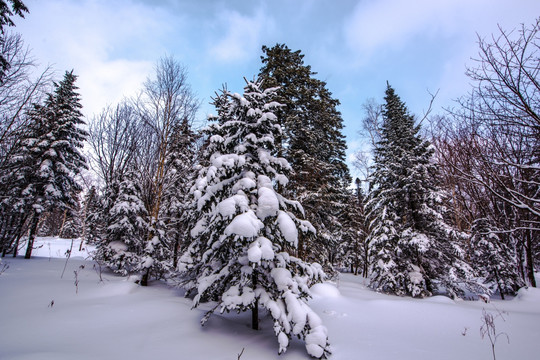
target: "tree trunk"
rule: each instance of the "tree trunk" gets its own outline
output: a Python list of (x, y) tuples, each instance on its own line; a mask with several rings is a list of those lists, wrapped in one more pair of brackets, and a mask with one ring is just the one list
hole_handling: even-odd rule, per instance
[(28, 241), (28, 243), (25, 255), (25, 259), (30, 259), (36, 234), (40, 216), (36, 211), (34, 211), (30, 225)]
[(57, 237), (62, 238), (62, 235), (66, 221), (67, 217), (67, 209), (64, 210), (64, 211), (62, 223)]
[(526, 252), (526, 266), (527, 276), (530, 283), (532, 287), (537, 287), (535, 278), (534, 273), (534, 265), (532, 245), (532, 236), (531, 231), (533, 230), (526, 230), (526, 244), (525, 248)]
[(13, 256), (14, 258), (17, 257), (18, 253), (18, 249), (20, 241), (22, 234), (18, 234), (14, 244), (13, 251)]
[(498, 288), (502, 300), (505, 300), (503, 291), (500, 283), (500, 279), (496, 267), (494, 270), (494, 273)]
[(146, 286), (148, 285), (149, 273), (150, 269), (148, 268), (143, 274), (141, 278), (140, 285), (142, 286)]
[[(252, 329), (255, 330), (259, 330), (259, 326), (258, 305), (258, 298), (255, 298), (255, 302), (252, 306)], [(253, 290), (255, 290), (257, 283), (257, 274), (255, 269), (253, 269), (252, 278), (252, 282)]]

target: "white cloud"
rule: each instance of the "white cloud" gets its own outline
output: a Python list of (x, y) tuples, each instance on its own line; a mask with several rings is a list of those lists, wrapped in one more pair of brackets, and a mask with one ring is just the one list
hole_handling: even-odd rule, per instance
[(435, 38), (467, 35), (469, 40), (476, 33), (493, 32), (497, 23), (514, 27), (521, 22), (531, 21), (537, 14), (540, 6), (537, 0), (524, 0), (512, 2), (505, 0), (477, 0), (473, 1), (465, 0), (382, 0), (378, 1), (359, 2), (352, 14), (344, 23), (344, 35), (348, 47), (363, 57), (370, 56), (375, 52), (385, 49), (400, 50), (404, 49), (419, 36), (426, 38)]
[(18, 21), (16, 30), (22, 33), (24, 39), (33, 50), (33, 54), (39, 62), (52, 64), (57, 73), (56, 79), (60, 79), (64, 71), (73, 69), (78, 78), (77, 84), (81, 95), (84, 114), (90, 116), (100, 111), (104, 106), (116, 103), (125, 96), (132, 95), (140, 89), (143, 81), (152, 71), (152, 64), (163, 54), (157, 40), (167, 29), (166, 14), (157, 9), (135, 4), (130, 1), (113, 2), (85, 0), (81, 1), (49, 0), (45, 1), (26, 1), (31, 13), (23, 20)]
[(78, 85), (81, 91), (83, 108), (84, 113), (90, 116), (99, 112), (106, 106), (116, 104), (124, 98), (134, 95), (141, 89), (143, 83), (147, 76), (151, 74), (153, 67), (153, 62), (149, 61), (131, 61), (123, 60), (103, 61), (99, 61), (91, 62), (84, 66), (78, 74), (79, 76)]
[(259, 54), (262, 35), (272, 31), (274, 25), (272, 19), (266, 16), (263, 9), (259, 8), (252, 17), (245, 16), (236, 11), (223, 11), (218, 18), (220, 25), (225, 27), (224, 36), (219, 40), (217, 44), (211, 47), (210, 51), (212, 55), (223, 61), (230, 62), (247, 60)]

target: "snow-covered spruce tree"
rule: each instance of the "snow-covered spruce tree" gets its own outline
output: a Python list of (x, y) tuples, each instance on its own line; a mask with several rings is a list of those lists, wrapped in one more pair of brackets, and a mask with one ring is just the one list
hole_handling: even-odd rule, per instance
[(350, 193), (347, 203), (347, 210), (344, 219), (344, 228), (346, 229), (338, 248), (339, 255), (338, 259), (342, 268), (350, 268), (350, 272), (356, 275), (361, 274), (367, 277), (368, 249), (366, 241), (367, 233), (364, 209), (364, 195), (360, 185), (360, 180), (356, 178), (356, 193)]
[(504, 294), (515, 294), (516, 291), (525, 284), (518, 272), (517, 262), (514, 250), (505, 243), (490, 223), (489, 219), (485, 218), (481, 218), (474, 221), (471, 229), (472, 235), (470, 244), (471, 250), (470, 262), (472, 266), (483, 279), (489, 289), (493, 292), (498, 291), (504, 301)]
[(338, 110), (339, 100), (333, 98), (325, 82), (315, 78), (316, 73), (312, 71), (309, 65), (304, 64), (304, 55), (299, 51), (293, 51), (283, 44), (277, 44), (271, 48), (263, 46), (262, 66), (260, 73), (265, 88), (277, 87), (277, 101), (284, 105), (275, 111), (279, 122), (283, 129), (283, 134), (278, 137), (276, 143), (281, 156), (288, 160), (294, 170), (289, 177), (290, 183), (286, 193), (301, 202), (306, 210), (307, 219), (316, 227), (317, 233), (309, 242), (301, 237), (299, 242), (298, 257), (317, 261), (326, 266), (331, 266), (336, 254), (336, 250), (343, 235), (351, 229), (343, 229), (348, 193), (347, 188), (350, 184), (351, 180), (346, 162), (346, 142), (342, 132), (343, 120)]
[(106, 215), (109, 224), (106, 230), (106, 236), (99, 240), (96, 251), (96, 259), (120, 274), (125, 275), (140, 271), (142, 266), (145, 242), (148, 229), (147, 219), (147, 211), (140, 197), (141, 190), (133, 171), (129, 171), (124, 175), (122, 180), (118, 180), (118, 192), (113, 201)]
[(180, 266), (185, 276), (194, 280), (189, 286), (197, 292), (194, 301), (194, 307), (206, 300), (214, 300), (218, 303), (202, 320), (203, 325), (217, 307), (222, 311), (252, 311), (252, 328), (258, 329), (258, 307), (267, 309), (274, 322), (274, 330), (279, 342), (279, 354), (287, 349), (291, 337), (296, 336), (305, 340), (307, 352), (317, 358), (325, 357), (328, 352), (327, 332), (320, 319), (307, 305), (310, 284), (321, 280), (324, 275), (320, 264), (309, 264), (292, 255), (298, 244), (299, 233), (307, 233), (315, 231), (310, 223), (302, 219), (303, 211), (301, 204), (283, 197), (278, 190), (287, 185), (286, 173), (291, 169), (286, 159), (276, 156), (276, 139), (282, 131), (273, 112), (280, 105), (274, 101), (275, 89), (261, 90), (261, 82), (247, 82), (243, 96), (224, 90), (214, 101), (218, 114), (217, 122), (208, 127), (209, 142), (206, 152), (209, 156), (209, 165), (202, 169), (193, 191), (197, 206), (198, 221), (191, 231), (194, 240), (182, 257)]
[(30, 258), (39, 220), (42, 214), (52, 208), (71, 211), (76, 207), (76, 200), (74, 196), (81, 191), (81, 187), (75, 180), (80, 171), (87, 168), (85, 159), (81, 152), (87, 133), (81, 127), (84, 123), (81, 110), (80, 98), (75, 85), (76, 77), (72, 72), (66, 72), (62, 81), (54, 84), (54, 92), (49, 94), (43, 105), (36, 105), (29, 115), (31, 119), (26, 137), (22, 142), (21, 152), (19, 158), (24, 166), (17, 167), (24, 175), (26, 187), (22, 193), (31, 205), (31, 218), (29, 222), (29, 238), (25, 258)]
[(194, 168), (198, 153), (197, 144), (199, 137), (192, 129), (188, 119), (184, 118), (182, 122), (175, 125), (173, 129), (170, 143), (169, 152), (165, 161), (165, 181), (163, 193), (163, 201), (161, 218), (165, 220), (166, 228), (165, 236), (172, 252), (172, 266), (175, 270), (181, 252), (187, 245), (190, 239), (189, 233), (190, 221), (190, 200), (189, 190), (193, 186), (197, 173)]
[(422, 139), (413, 117), (393, 89), (388, 84), (383, 109), (383, 120), (381, 138), (374, 150), (374, 170), (370, 178), (370, 191), (366, 209), (370, 224), (369, 244), (370, 248), (370, 285), (374, 290), (401, 295), (409, 295), (415, 297), (426, 297), (437, 291), (445, 291), (454, 297), (461, 293), (460, 283), (467, 283), (472, 276), (472, 270), (463, 259), (463, 252), (458, 242), (462, 235), (445, 221), (446, 210), (442, 202), (445, 196), (438, 184), (438, 174), (436, 166), (432, 161), (433, 150), (429, 142)]
[(105, 232), (103, 222), (103, 208), (102, 199), (96, 187), (93, 185), (85, 195), (83, 202), (82, 225), (82, 232), (81, 236), (86, 243), (94, 245), (97, 244)]

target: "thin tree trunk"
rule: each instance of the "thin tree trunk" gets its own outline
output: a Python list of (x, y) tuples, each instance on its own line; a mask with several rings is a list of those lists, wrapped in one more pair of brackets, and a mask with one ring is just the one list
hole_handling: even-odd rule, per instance
[[(259, 325), (258, 304), (258, 298), (255, 298), (255, 302), (252, 306), (252, 329), (255, 330), (259, 330)], [(255, 269), (254, 268), (252, 275), (252, 285), (254, 290), (255, 290), (257, 283), (257, 273)]]
[(18, 233), (20, 234), (18, 234), (13, 247), (13, 255), (12, 255), (14, 258), (17, 257), (18, 253), (18, 249), (20, 241), (22, 234)]
[(35, 210), (30, 224), (28, 243), (25, 255), (25, 259), (30, 259), (36, 234), (40, 216)]
[(66, 220), (67, 216), (67, 209), (65, 209), (64, 212), (63, 216), (63, 220), (58, 235), (59, 238), (62, 238), (62, 235)]
[(526, 230), (526, 244), (525, 248), (526, 252), (526, 264), (527, 276), (531, 285), (531, 286), (536, 288), (537, 286), (534, 274), (534, 262), (532, 252), (533, 254), (532, 247), (532, 241), (531, 230)]
[(146, 286), (148, 285), (149, 273), (150, 269), (148, 268), (147, 268), (142, 275), (140, 283), (141, 286)]
[(500, 279), (496, 267), (494, 270), (494, 273), (498, 288), (502, 300), (505, 300), (503, 291), (500, 283)]

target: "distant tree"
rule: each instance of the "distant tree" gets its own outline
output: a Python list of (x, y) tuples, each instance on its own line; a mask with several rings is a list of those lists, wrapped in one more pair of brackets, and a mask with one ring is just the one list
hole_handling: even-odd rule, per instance
[(31, 121), (17, 158), (20, 163), (19, 170), (15, 175), (17, 179), (16, 186), (22, 189), (21, 195), (30, 206), (30, 217), (29, 238), (25, 258), (30, 258), (39, 220), (43, 213), (53, 208), (63, 210), (76, 208), (76, 201), (74, 195), (81, 191), (81, 186), (77, 183), (76, 178), (80, 171), (87, 168), (85, 158), (80, 152), (87, 135), (86, 131), (82, 129), (84, 122), (82, 118), (80, 99), (75, 84), (76, 77), (72, 71), (65, 73), (64, 79), (59, 83), (54, 83), (55, 91), (49, 94), (43, 105), (37, 105), (29, 114)]
[(103, 238), (105, 231), (105, 227), (103, 219), (103, 200), (97, 190), (96, 186), (92, 186), (85, 195), (83, 201), (82, 228), (82, 232), (81, 236), (86, 243), (95, 245)]
[(64, 211), (62, 224), (58, 231), (58, 236), (64, 238), (73, 239), (78, 238), (82, 235), (83, 225), (83, 221), (82, 217), (83, 213), (78, 195), (74, 195), (75, 201), (75, 205), (72, 209)]
[[(166, 252), (173, 246), (164, 237), (168, 230), (168, 224), (160, 217), (165, 213), (162, 209), (164, 198), (164, 193), (168, 191), (167, 186), (171, 184), (168, 180), (170, 174), (168, 174), (167, 160), (175, 149), (173, 145), (175, 134), (182, 124), (190, 126), (199, 106), (199, 102), (192, 91), (187, 80), (187, 70), (172, 57), (166, 57), (157, 62), (155, 76), (146, 81), (142, 92), (135, 104), (146, 130), (143, 147), (147, 151), (139, 157), (140, 167), (143, 171), (140, 176), (145, 185), (144, 201), (150, 217), (148, 236), (147, 257), (157, 259), (159, 253)], [(147, 285), (151, 270), (149, 267), (147, 272), (143, 274), (141, 285)]]
[(123, 177), (127, 170), (134, 167), (140, 146), (142, 136), (141, 131), (142, 125), (140, 119), (134, 106), (127, 101), (123, 101), (115, 106), (106, 108), (89, 122), (89, 135), (88, 140), (91, 150), (89, 157), (89, 163), (91, 167), (106, 188), (116, 179)]
[(252, 311), (252, 329), (258, 329), (259, 305), (267, 309), (274, 322), (274, 330), (279, 342), (279, 354), (287, 349), (290, 337), (295, 336), (305, 340), (308, 353), (317, 358), (325, 357), (328, 352), (326, 329), (319, 318), (307, 305), (310, 283), (320, 281), (324, 275), (320, 265), (307, 263), (293, 255), (298, 245), (300, 232), (305, 234), (315, 231), (310, 223), (302, 219), (303, 209), (299, 202), (286, 199), (281, 193), (289, 181), (286, 175), (290, 170), (289, 162), (278, 155), (277, 140), (282, 133), (274, 111), (282, 105), (275, 102), (275, 89), (262, 90), (260, 82), (247, 82), (243, 96), (224, 90), (214, 101), (218, 115), (217, 121), (208, 128), (209, 143), (205, 153), (209, 155), (208, 165), (202, 168), (193, 191), (197, 208), (197, 221), (191, 232), (193, 241), (182, 257), (181, 267), (188, 281), (187, 288), (196, 291), (194, 307), (207, 300), (214, 300), (218, 303), (202, 320), (203, 325), (218, 307), (222, 311)]
[(181, 123), (176, 125), (172, 132), (170, 147), (169, 152), (165, 161), (165, 180), (164, 184), (162, 213), (160, 216), (167, 225), (165, 237), (170, 245), (173, 253), (173, 261), (172, 265), (174, 269), (177, 267), (179, 258), (181, 251), (185, 249), (190, 239), (189, 232), (191, 216), (190, 197), (189, 193), (190, 189), (194, 184), (197, 174), (195, 167), (198, 156), (198, 143), (199, 135), (192, 130), (187, 117)]
[(369, 245), (371, 266), (370, 271), (370, 286), (376, 290), (399, 295), (409, 295), (415, 297), (429, 296), (435, 291), (445, 290), (454, 296), (461, 293), (460, 282), (468, 282), (472, 274), (470, 267), (463, 260), (463, 253), (458, 242), (461, 234), (446, 222), (447, 214), (442, 202), (445, 195), (438, 185), (438, 174), (436, 166), (432, 161), (433, 149), (429, 142), (422, 139), (419, 134), (419, 126), (415, 125), (414, 118), (394, 90), (388, 85), (386, 92), (380, 141), (374, 151), (374, 170), (370, 178), (370, 190), (368, 202), (366, 206), (370, 225)]
[(118, 180), (118, 185), (112, 187), (117, 187), (118, 191), (112, 202), (106, 215), (109, 224), (106, 230), (106, 235), (97, 242), (96, 259), (122, 275), (130, 274), (141, 270), (146, 259), (144, 257), (144, 250), (148, 228), (147, 220), (147, 212), (141, 199), (141, 190), (134, 171), (127, 171), (123, 178)]
[(339, 250), (339, 256), (342, 266), (346, 267), (350, 267), (350, 271), (356, 275), (361, 274), (367, 278), (368, 272), (368, 260), (367, 227), (364, 209), (365, 206), (364, 201), (365, 196), (360, 185), (361, 181), (357, 177), (356, 182), (356, 193), (351, 193), (348, 199), (344, 227), (348, 231), (343, 235)]
[(474, 221), (472, 228), (471, 249), (471, 257), (470, 261), (473, 267), (484, 279), (491, 291), (498, 291), (504, 301), (504, 294), (515, 294), (518, 289), (525, 285), (519, 274), (516, 264), (515, 251), (511, 246), (508, 246), (486, 218), (481, 218)]
[(347, 188), (350, 184), (351, 180), (346, 162), (346, 142), (342, 133), (343, 120), (338, 110), (339, 101), (333, 97), (325, 82), (315, 78), (316, 73), (312, 71), (310, 66), (304, 64), (304, 55), (297, 51), (291, 51), (285, 44), (278, 44), (271, 48), (263, 46), (262, 67), (259, 75), (263, 81), (264, 89), (277, 87), (277, 99), (283, 106), (275, 110), (284, 132), (276, 139), (279, 155), (287, 159), (294, 170), (290, 177), (288, 193), (301, 202), (306, 210), (307, 219), (315, 225), (318, 232), (311, 243), (301, 237), (299, 241), (298, 254), (299, 258), (316, 260), (326, 265), (332, 261), (333, 253), (340, 242), (341, 235), (348, 231), (342, 228), (348, 194)]

